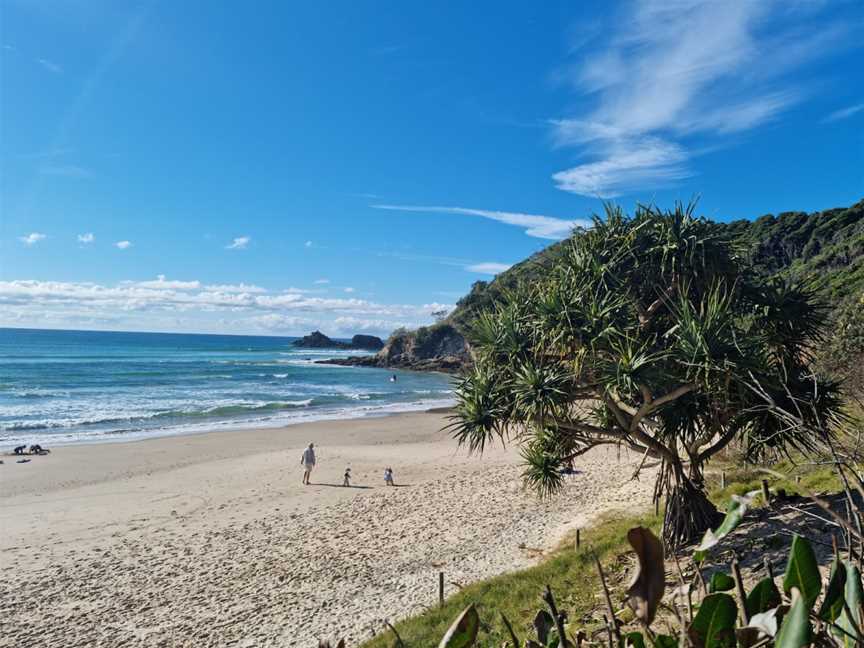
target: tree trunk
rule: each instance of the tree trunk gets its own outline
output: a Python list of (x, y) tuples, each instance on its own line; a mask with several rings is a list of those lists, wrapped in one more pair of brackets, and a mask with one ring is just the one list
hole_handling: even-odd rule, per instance
[(685, 475), (681, 469), (673, 470), (671, 482), (667, 491), (665, 512), (662, 533), (665, 546), (670, 549), (677, 549), (690, 543), (701, 539), (705, 531), (718, 525), (723, 517), (705, 494), (704, 490)]

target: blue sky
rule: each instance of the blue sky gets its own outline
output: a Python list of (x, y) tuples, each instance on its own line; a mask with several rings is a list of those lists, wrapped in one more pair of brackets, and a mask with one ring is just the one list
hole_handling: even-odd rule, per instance
[(378, 333), (429, 322), (433, 311), (450, 308), (475, 280), (485, 279), (556, 240), (611, 199), (630, 209), (637, 200), (664, 205), (699, 194), (701, 214), (721, 220), (848, 205), (864, 196), (864, 92), (861, 81), (864, 11), (860, 2), (541, 2), (159, 2), (1, 0), (0, 16), (0, 325), (63, 328), (289, 334), (320, 328), (329, 334)]

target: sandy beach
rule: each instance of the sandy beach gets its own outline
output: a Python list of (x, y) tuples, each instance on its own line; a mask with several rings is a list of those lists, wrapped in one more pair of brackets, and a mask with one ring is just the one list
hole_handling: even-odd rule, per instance
[[(650, 490), (629, 477), (640, 458), (600, 449), (577, 461), (577, 470), (560, 497), (542, 502), (521, 487), (518, 449), (494, 447), (482, 457), (468, 456), (441, 429), (446, 420), (441, 413), (412, 413), (380, 418), (317, 422), (276, 429), (228, 431), (125, 443), (67, 446), (22, 465), (7, 455), (0, 469), (0, 545), (3, 585), (0, 594), (0, 645), (21, 647), (136, 646), (316, 646), (318, 637), (344, 635), (352, 645), (383, 630), (382, 619), (397, 619), (437, 603), (437, 571), (445, 571), (448, 592), (465, 583), (531, 564), (572, 527), (586, 524), (600, 512), (647, 506)], [(308, 488), (301, 485), (300, 451), (309, 441), (317, 443), (319, 465)], [(384, 487), (383, 468), (394, 468), (397, 488)], [(345, 466), (352, 467), (353, 487), (340, 487)]]

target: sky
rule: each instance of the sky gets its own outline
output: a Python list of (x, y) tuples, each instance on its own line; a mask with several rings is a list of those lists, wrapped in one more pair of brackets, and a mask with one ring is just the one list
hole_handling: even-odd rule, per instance
[(318, 329), (338, 337), (424, 325), (471, 288), (588, 222), (610, 200), (630, 210), (638, 202), (667, 206), (699, 197), (698, 214), (721, 221), (850, 205), (864, 197), (864, 56), (864, 3), (857, 1), (794, 1), (462, 2), (381, 1), (257, 2), (77, 0), (0, 0), (0, 326), (85, 329), (295, 335)]

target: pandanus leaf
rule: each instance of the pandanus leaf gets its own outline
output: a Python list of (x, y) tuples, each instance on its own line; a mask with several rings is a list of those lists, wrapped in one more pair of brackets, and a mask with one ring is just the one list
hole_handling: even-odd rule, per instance
[(637, 555), (639, 564), (638, 569), (630, 586), (627, 591), (628, 603), (633, 610), (637, 618), (647, 626), (653, 622), (657, 608), (662, 599), (665, 589), (665, 576), (663, 547), (661, 541), (648, 529), (641, 526), (628, 530), (627, 538)]
[(836, 557), (832, 563), (829, 580), (825, 595), (819, 610), (818, 615), (820, 619), (831, 622), (835, 621), (840, 615), (844, 609), (843, 605), (845, 588), (847, 574), (846, 568)]
[(749, 617), (766, 612), (780, 605), (782, 603), (780, 594), (773, 580), (768, 577), (758, 582), (747, 596), (745, 605)]
[(795, 536), (791, 545), (787, 567), (783, 582), (783, 588), (786, 593), (791, 595), (792, 589), (797, 587), (808, 610), (812, 608), (821, 591), (822, 583), (815, 554), (809, 542), (800, 536)]
[(473, 645), (476, 639), (479, 628), (479, 617), (474, 604), (472, 604), (463, 611), (450, 627), (439, 644), (439, 648), (467, 648)]
[(844, 561), (846, 576), (843, 610), (837, 621), (837, 625), (842, 629), (843, 633), (837, 631), (836, 635), (841, 641), (844, 648), (850, 648), (864, 643), (864, 639), (859, 632), (862, 628), (862, 619), (861, 607), (864, 602), (864, 592), (862, 588), (861, 574), (857, 566), (850, 561)]
[(698, 648), (730, 648), (735, 645), (735, 626), (737, 614), (737, 607), (734, 600), (730, 595), (722, 593), (709, 594), (703, 601), (696, 616), (688, 629), (688, 634), (692, 643)]
[(792, 604), (781, 625), (775, 641), (775, 648), (802, 648), (810, 643), (812, 633), (808, 614), (811, 606), (796, 587), (792, 589)]

